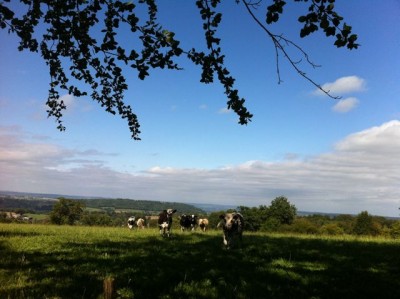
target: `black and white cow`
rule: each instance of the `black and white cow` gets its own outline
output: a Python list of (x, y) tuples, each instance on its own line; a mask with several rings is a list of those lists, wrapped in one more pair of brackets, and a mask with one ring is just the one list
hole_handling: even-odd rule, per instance
[(128, 228), (131, 229), (135, 226), (135, 218), (136, 220), (135, 216), (130, 216), (132, 217), (129, 217), (127, 222), (128, 224)]
[(168, 210), (164, 210), (159, 214), (158, 223), (160, 231), (160, 233), (163, 237), (166, 236), (170, 237), (170, 233), (172, 222), (172, 216), (176, 211), (176, 209), (166, 209)]
[(228, 249), (235, 247), (239, 242), (242, 243), (242, 236), (244, 225), (244, 221), (243, 217), (240, 213), (235, 212), (231, 213), (228, 213), (220, 215), (221, 220), (218, 226), (222, 226), (223, 230), (223, 243), (226, 247)]
[(198, 216), (194, 215), (190, 215), (182, 214), (180, 218), (180, 221), (181, 231), (187, 230), (191, 229), (190, 230), (194, 231), (197, 226), (197, 222)]

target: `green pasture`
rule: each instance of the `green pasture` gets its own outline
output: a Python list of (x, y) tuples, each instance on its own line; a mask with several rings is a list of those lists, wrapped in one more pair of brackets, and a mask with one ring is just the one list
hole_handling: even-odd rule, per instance
[(278, 235), (245, 232), (242, 247), (238, 249), (227, 250), (222, 247), (221, 231), (197, 232), (182, 232), (175, 230), (171, 239), (163, 239), (156, 229), (130, 230), (124, 228), (38, 225), (26, 224), (0, 224), (0, 298), (108, 298), (149, 298), (400, 298), (400, 241), (386, 239), (343, 237), (313, 237), (297, 235)]

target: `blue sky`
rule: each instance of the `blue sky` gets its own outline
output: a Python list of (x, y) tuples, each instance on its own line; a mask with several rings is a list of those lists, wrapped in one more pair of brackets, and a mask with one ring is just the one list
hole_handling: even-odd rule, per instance
[[(400, 28), (400, 1), (389, 0), (377, 3), (371, 0), (337, 1), (336, 8), (359, 36), (360, 49), (351, 51), (334, 48), (332, 39), (325, 38), (321, 32), (305, 39), (299, 39), (297, 17), (305, 7), (300, 3), (290, 4), (281, 22), (269, 28), (276, 34), (283, 33), (301, 46), (321, 68), (313, 69), (305, 64), (301, 65), (311, 78), (343, 98), (335, 100), (320, 95), (314, 86), (302, 78), (281, 58), (279, 67), (283, 82), (278, 84), (273, 44), (250, 18), (242, 5), (236, 5), (234, 1), (222, 1), (223, 18), (219, 34), (226, 57), (226, 65), (236, 79), (236, 85), (254, 117), (248, 126), (240, 126), (234, 113), (227, 111), (222, 87), (218, 83), (206, 85), (199, 83), (200, 70), (183, 59), (178, 59), (185, 71), (153, 71), (145, 81), (138, 80), (135, 71), (126, 72), (129, 86), (126, 99), (138, 115), (141, 126), (141, 141), (132, 141), (126, 122), (105, 112), (89, 98), (76, 98), (63, 94), (68, 107), (64, 117), (66, 132), (57, 131), (55, 121), (47, 118), (45, 105), (50, 77), (45, 64), (37, 54), (17, 51), (17, 40), (3, 30), (0, 35), (0, 190), (4, 190), (186, 202), (216, 203), (249, 206), (268, 205), (275, 197), (283, 195), (300, 210), (345, 213), (358, 213), (365, 210), (376, 215), (398, 216), (400, 204), (400, 84)], [(182, 41), (182, 47), (202, 46), (203, 36), (200, 17), (193, 1), (162, 1), (159, 10), (161, 23)], [(130, 34), (122, 33), (123, 42), (129, 42)]]

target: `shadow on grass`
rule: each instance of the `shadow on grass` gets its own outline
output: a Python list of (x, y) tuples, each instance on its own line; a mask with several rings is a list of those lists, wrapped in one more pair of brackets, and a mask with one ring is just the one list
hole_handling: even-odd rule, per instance
[(12, 276), (16, 271), (27, 274), (29, 286), (0, 289), (0, 297), (21, 298), (102, 298), (103, 288), (103, 280), (107, 277), (113, 277), (116, 297), (125, 298), (377, 298), (400, 298), (400, 244), (310, 239), (245, 234), (243, 248), (229, 251), (221, 247), (222, 239), (220, 235), (194, 234), (176, 234), (172, 239), (163, 239), (157, 235), (139, 239), (122, 241), (100, 241), (88, 244), (83, 241), (66, 243), (61, 250), (46, 253), (38, 251), (23, 255), (10, 250), (5, 246), (1, 246), (1, 254), (6, 257), (5, 262), (0, 266), (2, 272)]

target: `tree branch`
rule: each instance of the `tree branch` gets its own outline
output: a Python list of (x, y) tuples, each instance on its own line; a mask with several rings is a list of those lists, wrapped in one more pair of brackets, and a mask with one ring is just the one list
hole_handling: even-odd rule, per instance
[(308, 54), (298, 45), (292, 41), (286, 38), (281, 35), (277, 35), (268, 30), (264, 24), (258, 19), (252, 11), (250, 7), (254, 7), (254, 3), (249, 2), (245, 0), (241, 0), (249, 13), (254, 20), (261, 28), (271, 39), (273, 41), (276, 53), (276, 63), (277, 67), (278, 83), (282, 83), (279, 68), (279, 51), (281, 51), (285, 57), (300, 76), (304, 78), (328, 96), (333, 99), (340, 99), (340, 97), (331, 95), (330, 92), (322, 88), (320, 84), (317, 83), (312, 79), (303, 71), (297, 66), (300, 61), (296, 62), (292, 58), (287, 52), (281, 42), (283, 40), (286, 44), (294, 46), (306, 59), (309, 64), (314, 68), (319, 67), (319, 65), (314, 64), (309, 58)]

